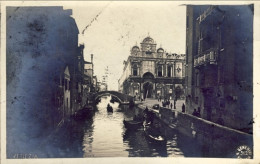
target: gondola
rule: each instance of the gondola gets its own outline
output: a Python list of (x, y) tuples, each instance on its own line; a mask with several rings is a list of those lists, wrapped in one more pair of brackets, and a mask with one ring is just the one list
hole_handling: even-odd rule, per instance
[(153, 143), (158, 144), (166, 144), (166, 138), (161, 135), (158, 135), (158, 132), (155, 132), (155, 128), (154, 130), (151, 126), (150, 128), (150, 124), (145, 124), (143, 125), (144, 127), (144, 132), (147, 139)]
[(111, 105), (110, 107), (109, 103), (107, 107), (107, 112), (113, 112), (113, 109)]
[(128, 120), (127, 121), (125, 120), (123, 121), (125, 128), (126, 128), (130, 130), (135, 130), (139, 128), (143, 125), (143, 121)]
[(85, 106), (85, 107), (81, 109), (76, 112), (75, 111), (74, 118), (76, 121), (84, 121), (86, 119), (92, 118), (92, 117), (95, 112), (94, 108), (91, 106)]

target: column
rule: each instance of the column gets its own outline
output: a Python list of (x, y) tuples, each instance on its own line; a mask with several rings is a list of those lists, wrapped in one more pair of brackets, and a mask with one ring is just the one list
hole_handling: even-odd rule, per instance
[(174, 72), (173, 70), (174, 76), (175, 78), (176, 76), (176, 68), (175, 70), (176, 66), (176, 64), (175, 61), (173, 66), (174, 68), (173, 67)]
[(166, 73), (165, 77), (168, 77), (168, 65), (166, 63)]
[(155, 98), (159, 98), (157, 96), (157, 94), (156, 81), (155, 83), (154, 81), (154, 88)]
[(173, 73), (174, 69), (174, 65), (172, 65), (171, 70), (171, 77), (174, 77), (174, 71)]
[(153, 98), (156, 98), (156, 93), (157, 95), (156, 90), (156, 86), (154, 81), (153, 88)]
[(162, 66), (162, 78), (164, 75), (164, 65), (160, 65)]
[(182, 77), (185, 77), (185, 64), (186, 63), (182, 62)]
[(143, 94), (142, 93), (143, 87), (141, 82), (139, 87), (140, 89), (140, 97), (141, 99)]

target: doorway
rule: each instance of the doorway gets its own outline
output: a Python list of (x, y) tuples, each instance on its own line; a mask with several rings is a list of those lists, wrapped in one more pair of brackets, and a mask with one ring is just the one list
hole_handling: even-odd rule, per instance
[(153, 84), (150, 82), (145, 82), (143, 85), (143, 92), (144, 96), (143, 94), (144, 99), (148, 98), (152, 98)]

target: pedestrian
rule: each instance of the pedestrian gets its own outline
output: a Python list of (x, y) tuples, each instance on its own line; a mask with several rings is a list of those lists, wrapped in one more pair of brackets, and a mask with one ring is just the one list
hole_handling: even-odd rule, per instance
[(182, 108), (182, 112), (185, 113), (185, 104), (183, 102)]
[(200, 117), (201, 117), (200, 111), (199, 113), (197, 110), (197, 115), (195, 116)]
[(171, 102), (170, 106), (171, 104), (171, 110), (173, 106), (173, 105)]
[(198, 107), (197, 116), (197, 117), (201, 117), (200, 110), (201, 112), (200, 107)]
[(160, 102), (162, 98), (160, 95)]
[(195, 108), (194, 109), (194, 110), (192, 114), (193, 116), (197, 116), (197, 112)]

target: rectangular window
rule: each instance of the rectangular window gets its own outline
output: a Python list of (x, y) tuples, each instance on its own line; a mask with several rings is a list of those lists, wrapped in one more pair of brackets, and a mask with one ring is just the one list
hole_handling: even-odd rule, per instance
[(167, 76), (170, 77), (171, 77), (172, 67), (170, 66), (168, 66), (167, 71)]
[(158, 77), (162, 77), (162, 66), (158, 66)]
[(133, 75), (136, 76), (137, 76), (137, 69), (133, 69)]
[(138, 74), (138, 69), (137, 64), (133, 64), (132, 68), (132, 72), (133, 76), (137, 76)]

